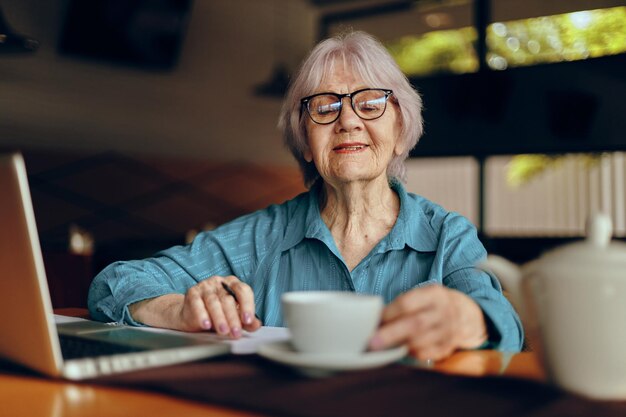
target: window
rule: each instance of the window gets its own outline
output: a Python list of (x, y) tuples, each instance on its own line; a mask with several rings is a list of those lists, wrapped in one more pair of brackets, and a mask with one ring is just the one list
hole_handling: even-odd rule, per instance
[[(395, 6), (375, 7), (332, 15), (327, 15), (322, 19), (324, 35), (331, 35), (349, 29), (364, 30), (378, 37), (388, 48), (404, 72), (411, 77), (420, 77), (440, 73), (458, 74), (476, 72), (480, 66), (478, 51), (485, 50), (487, 66), (493, 70), (504, 70), (513, 67), (577, 60), (626, 53), (626, 7), (617, 1), (602, 1), (586, 2), (566, 0), (543, 1), (493, 0), (488, 4), (489, 11), (476, 10), (477, 2), (465, 0), (399, 2)], [(485, 48), (481, 48), (476, 16), (481, 14), (489, 16), (486, 22)]]

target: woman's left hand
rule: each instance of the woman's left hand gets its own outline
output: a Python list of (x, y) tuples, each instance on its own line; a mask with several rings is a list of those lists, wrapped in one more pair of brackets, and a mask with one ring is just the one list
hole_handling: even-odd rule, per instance
[(399, 296), (384, 309), (380, 327), (370, 341), (370, 349), (379, 350), (403, 344), (408, 345), (411, 354), (421, 360), (439, 360), (449, 356), (458, 349), (469, 349), (478, 347), (487, 340), (486, 326), (481, 308), (468, 296), (458, 291), (439, 285), (433, 285), (409, 291)]

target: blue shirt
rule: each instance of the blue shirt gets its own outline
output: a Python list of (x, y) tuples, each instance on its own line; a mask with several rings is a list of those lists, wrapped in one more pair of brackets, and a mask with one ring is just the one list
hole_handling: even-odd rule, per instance
[(128, 306), (134, 302), (171, 293), (185, 293), (191, 286), (214, 275), (234, 275), (251, 286), (254, 292), (257, 314), (267, 326), (283, 326), (280, 299), (283, 292), (301, 290), (338, 290), (381, 295), (387, 304), (405, 291), (432, 284), (441, 284), (467, 294), (482, 308), (488, 326), (490, 347), (517, 352), (522, 346), (523, 332), (518, 316), (504, 296), (497, 280), (473, 267), (487, 255), (477, 236), (475, 227), (464, 217), (446, 210), (422, 197), (406, 192), (400, 183), (393, 181), (391, 186), (399, 196), (400, 208), (397, 220), (392, 229), (352, 271), (348, 269), (327, 226), (322, 220), (318, 203), (321, 184), (289, 201), (241, 217), (208, 232), (201, 233), (188, 246), (176, 246), (158, 253), (150, 259), (112, 263), (96, 276), (89, 291), (88, 306), (93, 318), (103, 321), (120, 321), (139, 326), (129, 314)]

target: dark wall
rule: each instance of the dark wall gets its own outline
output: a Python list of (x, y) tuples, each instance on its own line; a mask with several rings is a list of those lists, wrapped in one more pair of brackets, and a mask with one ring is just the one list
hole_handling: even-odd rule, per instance
[(542, 153), (591, 151), (626, 150), (626, 54), (571, 62), (508, 69), (504, 71), (442, 76), (411, 80), (424, 98), (425, 135), (414, 152), (413, 156), (454, 155), (488, 155), (538, 152)]

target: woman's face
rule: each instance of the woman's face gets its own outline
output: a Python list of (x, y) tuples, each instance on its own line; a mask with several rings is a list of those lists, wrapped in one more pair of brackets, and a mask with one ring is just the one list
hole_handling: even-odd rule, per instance
[[(305, 159), (309, 162), (313, 161), (322, 178), (328, 183), (335, 184), (358, 181), (369, 182), (381, 177), (386, 177), (386, 169), (393, 156), (401, 154), (404, 150), (398, 138), (401, 128), (400, 115), (396, 103), (390, 98), (384, 113), (380, 118), (372, 120), (363, 120), (356, 115), (350, 104), (350, 98), (343, 98), (343, 106), (340, 116), (335, 122), (325, 125), (316, 124), (306, 114), (307, 120), (306, 129), (309, 148), (304, 153)], [(319, 87), (316, 92), (331, 92), (341, 94), (350, 93), (363, 88), (387, 88), (387, 86), (369, 85), (354, 76), (341, 65), (337, 65), (335, 70)]]

